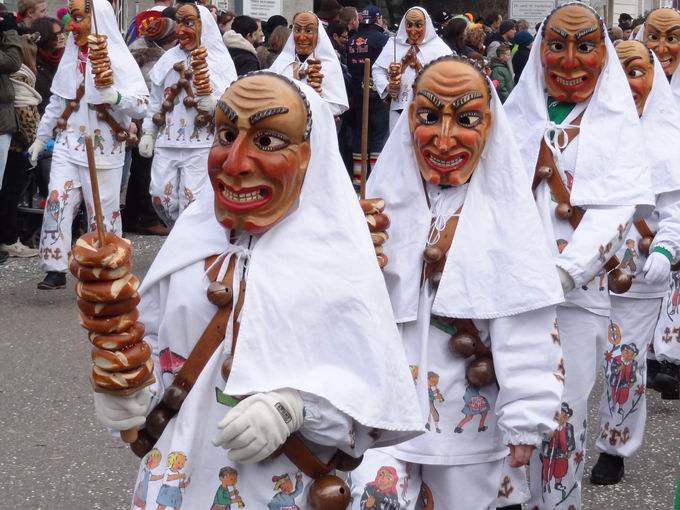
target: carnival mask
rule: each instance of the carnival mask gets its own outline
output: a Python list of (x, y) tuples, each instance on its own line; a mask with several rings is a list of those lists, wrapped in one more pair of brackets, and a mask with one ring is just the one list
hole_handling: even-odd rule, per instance
[(666, 75), (670, 76), (675, 72), (679, 62), (678, 58), (680, 51), (680, 13), (674, 9), (666, 8), (659, 8), (651, 12), (647, 17), (644, 27), (644, 41), (647, 47), (655, 53)]
[(466, 62), (451, 58), (431, 65), (417, 78), (413, 101), (409, 108), (409, 123), (416, 158), (422, 177), (431, 184), (458, 185), (468, 182), (480, 159), (491, 124), (490, 95), (486, 80), (479, 71)]
[(316, 47), (318, 39), (318, 19), (313, 13), (303, 12), (297, 14), (294, 19), (293, 26), (293, 35), (295, 46), (295, 51), (297, 55), (305, 57), (312, 54)]
[(424, 39), (426, 30), (426, 21), (424, 13), (420, 9), (412, 8), (405, 15), (405, 19), (406, 23), (405, 28), (407, 35), (407, 43), (411, 45), (421, 44)]
[(176, 33), (180, 46), (187, 51), (192, 51), (200, 46), (202, 24), (199, 11), (196, 5), (190, 3), (180, 4), (176, 11)]
[(635, 102), (638, 115), (642, 115), (648, 97), (653, 85), (654, 69), (650, 53), (646, 46), (638, 41), (622, 41), (616, 47), (617, 55), (624, 69)]
[(587, 100), (593, 93), (605, 62), (606, 50), (602, 25), (596, 14), (586, 7), (579, 4), (570, 4), (558, 9), (546, 20), (540, 51), (545, 83), (549, 95), (558, 101), (578, 103)]
[(91, 0), (70, 0), (68, 6), (71, 19), (68, 23), (65, 30), (68, 32), (73, 32), (74, 41), (77, 46), (83, 46), (87, 44), (87, 39), (91, 32), (91, 17), (92, 7)]
[(215, 210), (218, 221), (227, 229), (244, 230), (255, 235), (265, 232), (285, 216), (298, 199), (311, 153), (309, 139), (310, 114), (299, 91), (278, 76), (260, 74), (240, 79), (228, 88), (218, 103), (215, 116), (216, 135), (208, 160), (209, 175), (215, 194)]

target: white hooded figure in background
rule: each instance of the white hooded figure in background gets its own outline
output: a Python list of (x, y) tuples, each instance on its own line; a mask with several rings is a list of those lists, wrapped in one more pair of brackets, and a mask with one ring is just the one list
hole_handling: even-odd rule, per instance
[[(656, 209), (648, 217), (637, 219), (626, 236), (625, 245), (618, 252), (621, 268), (635, 276), (631, 290), (621, 295), (611, 294), (610, 342), (601, 361), (605, 383), (600, 405), (600, 418), (598, 439), (596, 445), (601, 454), (591, 473), (591, 482), (607, 486), (620, 481), (624, 473), (623, 458), (633, 456), (643, 444), (646, 416), (646, 392), (639, 389), (647, 387), (647, 353), (659, 316), (662, 299), (668, 288), (672, 262), (677, 262), (680, 257), (680, 143), (680, 111), (675, 103), (671, 89), (659, 61), (645, 45), (638, 41), (625, 41), (616, 46), (616, 51), (626, 73), (641, 121), (648, 164), (651, 169), (653, 189), (656, 199)], [(629, 430), (628, 439), (624, 442), (619, 432), (625, 428)]]
[[(86, 135), (92, 136), (105, 227), (109, 232), (122, 233), (122, 227), (119, 208), (121, 183), (128, 127), (132, 118), (142, 118), (146, 111), (149, 94), (142, 75), (119, 32), (115, 14), (110, 3), (104, 0), (73, 0), (68, 3), (71, 20), (66, 28), (73, 33), (67, 40), (64, 53), (51, 86), (52, 96), (39, 125), (36, 140), (29, 150), (34, 164), (50, 138), (55, 137), (48, 196), (40, 242), (41, 267), (48, 273), (44, 281), (37, 286), (42, 289), (64, 288), (71, 242), (71, 225), (82, 199), (85, 200), (90, 230), (95, 229), (94, 206), (88, 170), (85, 142)], [(102, 49), (102, 43), (87, 38), (106, 36), (106, 49)], [(95, 74), (91, 60), (95, 53), (100, 60)], [(101, 109), (106, 106), (106, 117), (94, 111), (95, 106)], [(98, 34), (93, 21), (93, 8), (96, 12)], [(108, 86), (101, 87), (103, 80)]]
[(393, 447), (367, 452), (363, 463), (352, 475), (353, 509), (382, 508), (412, 510), (418, 507), (420, 493), (436, 507), (451, 510), (484, 510), (494, 505), (504, 460), (523, 466), (555, 427), (553, 418), (560, 405), (562, 392), (561, 349), (555, 339), (555, 305), (563, 301), (560, 284), (529, 189), (529, 184), (498, 95), (479, 69), (458, 57), (443, 57), (430, 63), (416, 78), (413, 102), (397, 123), (367, 184), (367, 195), (372, 203), (384, 202), (384, 212), (391, 222), (379, 253), (386, 258), (385, 279), (420, 402), (422, 420), (429, 432)]
[[(424, 432), (416, 396), (386, 291), (363, 216), (339, 154), (332, 115), (325, 103), (312, 88), (264, 71), (242, 77), (231, 86), (217, 104), (215, 142), (207, 165), (215, 194), (203, 194), (178, 220), (141, 286), (140, 317), (153, 350), (157, 385), (143, 389), (131, 399), (95, 394), (95, 405), (100, 422), (119, 431), (144, 424), (150, 406), (156, 405), (140, 434), (152, 437), (140, 469), (133, 507), (154, 510), (160, 505), (193, 509), (235, 507), (311, 510), (310, 497), (316, 487), (304, 468), (290, 460), (287, 454), (271, 456), (293, 434), (323, 464), (341, 451), (356, 459), (369, 447), (391, 445)], [(150, 422), (185, 375), (183, 368), (195, 363), (195, 353), (217, 312), (229, 316), (215, 346), (176, 413), (153, 435)], [(234, 298), (229, 307), (213, 299), (211, 280), (233, 289)]]
[[(520, 80), (504, 105), (505, 112), (521, 129), (513, 130), (527, 175), (534, 177), (535, 199), (564, 289), (566, 302), (557, 308), (557, 318), (566, 371), (565, 389), (559, 427), (551, 439), (545, 442), (531, 464), (531, 507), (550, 508), (573, 505), (579, 509), (581, 504), (581, 482), (585, 458), (587, 405), (608, 333), (610, 308), (606, 264), (622, 245), (635, 213), (648, 214), (655, 203), (639, 119), (625, 75), (599, 16), (584, 3), (569, 3), (557, 8), (546, 19), (538, 33)], [(620, 281), (631, 280), (619, 268)], [(525, 491), (515, 490), (512, 496), (523, 495)], [(511, 502), (502, 497), (499, 507)]]
[[(211, 193), (205, 169), (209, 150), (213, 142), (214, 130), (212, 119), (216, 101), (236, 77), (234, 64), (223, 42), (217, 25), (209, 10), (202, 6), (189, 1), (179, 3), (176, 12), (176, 31), (179, 44), (165, 52), (148, 74), (152, 82), (151, 99), (148, 112), (143, 123), (139, 148), (140, 156), (154, 158), (151, 171), (150, 192), (154, 207), (165, 224), (171, 227), (184, 209), (203, 192)], [(206, 64), (209, 76), (210, 93), (199, 94), (198, 73), (193, 68), (197, 55), (203, 49), (207, 50)]]
[(299, 12), (293, 19), (293, 30), (280, 54), (269, 68), (270, 71), (293, 79), (299, 80), (312, 86), (328, 104), (332, 114), (337, 117), (346, 111), (349, 105), (342, 69), (336, 53), (329, 37), (321, 25), (317, 16), (310, 12)]
[(406, 12), (401, 21), (396, 35), (385, 46), (372, 68), (372, 76), (375, 88), (382, 98), (391, 97), (390, 110), (390, 132), (394, 127), (401, 113), (410, 102), (413, 82), (418, 71), (429, 62), (441, 56), (450, 55), (452, 51), (437, 34), (430, 16), (423, 7), (413, 7)]

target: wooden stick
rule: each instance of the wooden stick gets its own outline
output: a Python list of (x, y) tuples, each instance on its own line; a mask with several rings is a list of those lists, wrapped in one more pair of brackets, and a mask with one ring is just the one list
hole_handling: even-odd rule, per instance
[(360, 199), (365, 199), (366, 184), (368, 169), (368, 134), (369, 112), (370, 72), (371, 74), (371, 62), (369, 58), (364, 58), (363, 95), (361, 137), (361, 169), (360, 192)]
[(95, 212), (95, 217), (97, 228), (99, 244), (101, 249), (105, 244), (105, 234), (103, 217), (97, 175), (92, 137), (88, 134), (85, 138), (85, 143), (87, 158), (90, 179), (91, 183), (93, 203)]

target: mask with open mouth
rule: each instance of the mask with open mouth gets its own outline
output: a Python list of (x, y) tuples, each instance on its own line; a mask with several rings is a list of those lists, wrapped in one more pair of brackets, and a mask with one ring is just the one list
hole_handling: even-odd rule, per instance
[(175, 31), (180, 45), (185, 51), (192, 51), (200, 46), (202, 23), (201, 24), (200, 14), (196, 5), (192, 3), (181, 3), (176, 11), (176, 27)]
[(227, 89), (218, 103), (215, 116), (216, 136), (208, 158), (209, 175), (215, 194), (215, 211), (218, 221), (227, 229), (244, 230), (252, 234), (262, 234), (283, 219), (298, 199), (311, 154), (309, 135), (311, 123), (310, 111), (302, 93), (287, 80), (276, 75), (260, 73), (240, 79)]
[(416, 158), (422, 177), (431, 184), (458, 185), (468, 182), (478, 163), (484, 148), (491, 125), (490, 94), (486, 80), (481, 73), (468, 62), (451, 57), (435, 60), (424, 69), (416, 80), (413, 101), (409, 108), (409, 123)]
[(424, 40), (426, 29), (426, 20), (422, 10), (415, 8), (411, 8), (405, 15), (406, 26), (405, 27), (407, 35), (407, 44), (414, 45), (420, 44)]
[(593, 93), (605, 62), (606, 48), (604, 41), (604, 33), (601, 21), (591, 9), (581, 4), (568, 4), (553, 11), (544, 24), (543, 37), (540, 48), (541, 60), (544, 70), (544, 80), (549, 95), (558, 101), (578, 103), (588, 100)]
[(671, 77), (674, 72), (678, 68), (680, 48), (680, 13), (674, 9), (668, 8), (660, 8), (654, 10), (649, 13), (646, 19), (644, 29), (644, 41), (647, 47), (655, 53), (666, 75)]
[(638, 115), (642, 116), (647, 99), (652, 88), (654, 75), (654, 68), (649, 49), (639, 41), (623, 41), (616, 46), (617, 55), (624, 69), (635, 102)]
[(91, 32), (91, 27), (92, 5), (90, 0), (70, 0), (68, 4), (69, 13), (71, 18), (66, 27), (66, 32), (73, 32), (74, 41), (77, 46), (83, 46), (87, 44), (87, 39)]
[(293, 35), (295, 46), (295, 51), (298, 56), (308, 56), (312, 54), (316, 47), (318, 39), (318, 19), (314, 14), (307, 12), (297, 13), (293, 21)]

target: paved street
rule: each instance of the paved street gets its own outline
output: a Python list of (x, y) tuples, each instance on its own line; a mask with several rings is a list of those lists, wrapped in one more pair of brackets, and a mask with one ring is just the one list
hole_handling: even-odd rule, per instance
[[(0, 509), (70, 510), (119, 509), (128, 508), (137, 467), (137, 459), (120, 441), (109, 436), (95, 421), (88, 378), (89, 344), (77, 321), (72, 278), (65, 291), (36, 291), (36, 284), (42, 277), (35, 260), (21, 261), (15, 259), (0, 267), (0, 453)], [(584, 510), (668, 510), (672, 508), (680, 430), (680, 403), (661, 401), (655, 393), (651, 395), (646, 444), (640, 455), (626, 465), (626, 484), (608, 488), (594, 487), (586, 483)], [(134, 273), (143, 276), (162, 242), (160, 238), (134, 237)], [(591, 467), (595, 460), (589, 455), (587, 466)]]

